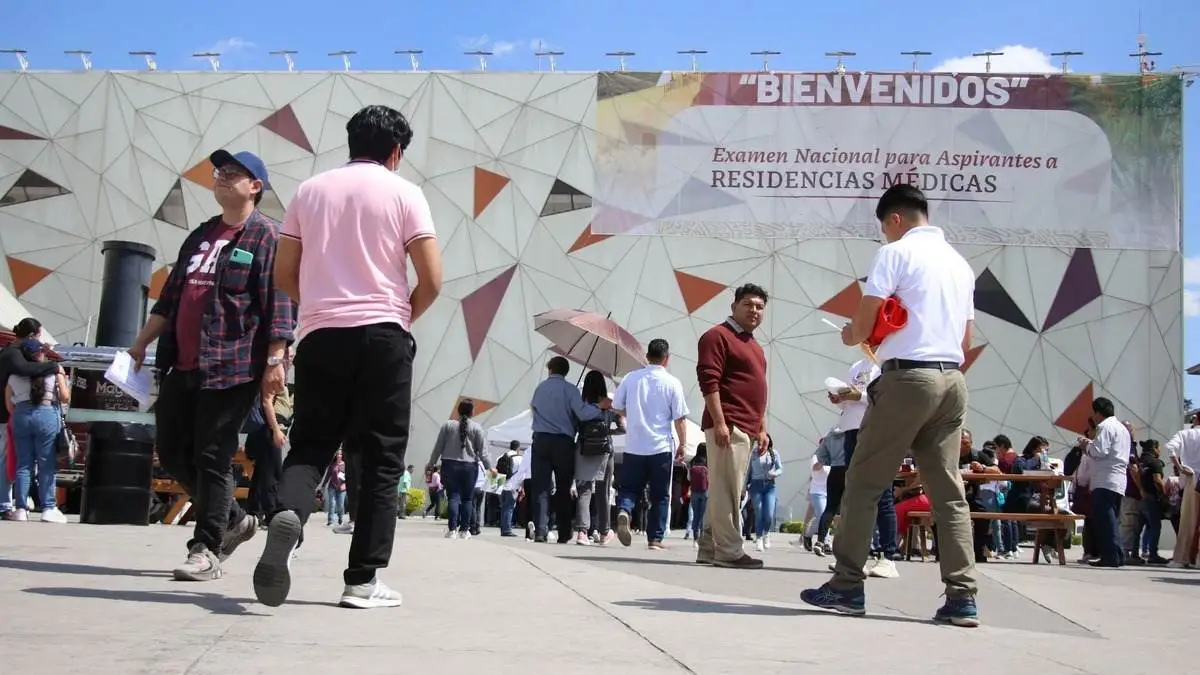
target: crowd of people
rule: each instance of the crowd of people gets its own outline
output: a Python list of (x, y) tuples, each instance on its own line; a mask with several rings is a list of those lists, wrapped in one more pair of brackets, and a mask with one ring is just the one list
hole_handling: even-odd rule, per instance
[[(128, 350), (139, 368), (154, 343), (160, 390), (155, 408), (158, 460), (193, 499), (194, 529), (174, 578), (195, 582), (220, 579), (223, 562), (265, 525), (266, 539), (252, 578), (255, 595), (264, 606), (279, 606), (289, 598), (293, 559), (319, 495), (324, 495), (327, 524), (351, 535), (340, 604), (352, 608), (396, 607), (403, 597), (378, 577), (392, 556), (397, 517), (404, 515), (413, 467), (407, 464), (415, 342), (411, 327), (439, 296), (443, 270), (430, 207), (420, 188), (396, 174), (414, 133), (400, 111), (371, 104), (346, 122), (349, 162), (301, 183), (280, 225), (257, 210), (270, 179), (264, 162), (251, 152), (212, 152), (214, 195), (222, 211), (188, 234), (145, 325)], [(637, 533), (652, 552), (665, 549), (673, 508), (700, 565), (755, 571), (764, 561), (746, 552), (747, 538), (760, 553), (771, 547), (783, 461), (768, 432), (766, 355), (756, 336), (770, 300), (766, 289), (749, 282), (734, 289), (728, 318), (699, 337), (695, 375), (703, 399), (701, 443), (690, 453), (684, 384), (668, 370), (671, 346), (663, 338), (648, 341), (645, 367), (624, 374), (610, 394), (609, 373), (587, 372), (581, 388), (569, 380), (569, 360), (554, 355), (530, 402), (533, 441), (524, 453), (518, 442), (493, 462), (470, 399), (440, 428), (424, 473), (434, 517), (445, 502), (447, 539), (470, 539), (485, 520), (486, 493), (498, 491), (500, 535), (511, 538), (523, 524), (530, 541), (631, 546)], [(865, 577), (894, 578), (906, 512), (931, 511), (946, 597), (933, 619), (957, 626), (978, 626), (976, 563), (1014, 554), (1021, 538), (1014, 522), (971, 518), (971, 510), (1002, 514), (1041, 506), (1024, 484), (1001, 480), (965, 483), (959, 473), (997, 474), (1046, 470), (1047, 441), (1034, 437), (1019, 455), (1004, 435), (976, 450), (965, 423), (968, 391), (961, 367), (972, 340), (974, 273), (937, 227), (928, 223), (928, 200), (915, 186), (895, 185), (882, 194), (875, 211), (885, 242), (872, 263), (860, 304), (841, 331), (842, 343), (865, 354), (827, 396), (842, 411), (837, 426), (821, 440), (812, 468), (810, 528), (800, 542), (818, 555), (834, 554), (831, 579), (799, 596), (810, 605), (854, 615), (865, 614)], [(1094, 567), (1160, 562), (1156, 539), (1164, 515), (1180, 531), (1175, 563), (1194, 562), (1199, 514), (1192, 468), (1200, 465), (1200, 432), (1188, 429), (1166, 444), (1177, 476), (1166, 477), (1157, 443), (1144, 440), (1140, 457), (1131, 456), (1132, 432), (1117, 420), (1111, 400), (1093, 402), (1093, 427), (1067, 459), (1077, 506), (1086, 512), (1084, 552)], [(36, 324), (18, 326), (20, 342), (0, 355), (16, 468), (16, 501), (2, 483), (0, 508), (8, 519), (27, 518), (22, 499), (36, 476), (43, 521), (63, 522), (54, 502), (52, 454), (69, 391), (60, 368), (45, 361)], [(258, 497), (244, 508), (233, 497), (233, 462), (242, 430), (248, 430), (264, 468)], [(286, 459), (279, 409), (289, 369), (295, 382)], [(898, 474), (920, 466), (920, 484), (896, 484)], [(624, 435), (620, 463), (612, 439)]]

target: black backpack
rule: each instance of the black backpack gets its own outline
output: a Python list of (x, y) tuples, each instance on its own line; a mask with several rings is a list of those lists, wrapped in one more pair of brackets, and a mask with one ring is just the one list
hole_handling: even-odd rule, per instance
[(497, 460), (495, 469), (497, 473), (505, 476), (506, 477), (511, 477), (513, 470), (512, 466), (513, 464), (511, 454), (505, 453), (498, 458)]
[(578, 446), (581, 456), (598, 456), (607, 454), (610, 450), (610, 444), (609, 423), (605, 415), (597, 419), (581, 422), (579, 426), (578, 437)]

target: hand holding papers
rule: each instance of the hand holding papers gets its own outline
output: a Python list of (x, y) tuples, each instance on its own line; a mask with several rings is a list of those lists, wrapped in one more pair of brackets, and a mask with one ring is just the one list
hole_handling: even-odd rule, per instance
[(824, 384), (830, 394), (845, 394), (853, 390), (848, 384), (834, 377), (827, 377), (824, 382)]
[(152, 387), (152, 375), (149, 369), (136, 369), (134, 361), (130, 354), (124, 351), (118, 351), (115, 355), (112, 363), (105, 372), (105, 379), (136, 400), (144, 410), (149, 404), (149, 400)]

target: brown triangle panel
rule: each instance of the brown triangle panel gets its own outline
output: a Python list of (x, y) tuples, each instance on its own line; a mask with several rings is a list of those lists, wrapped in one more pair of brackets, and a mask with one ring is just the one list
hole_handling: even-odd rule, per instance
[(12, 186), (0, 199), (0, 206), (7, 206), (70, 194), (70, 191), (51, 180), (32, 170), (26, 169)]
[(984, 343), (969, 349), (965, 355), (962, 371), (965, 374), (973, 364), (982, 354), (985, 349), (988, 345)]
[(19, 297), (38, 284), (50, 274), (52, 270), (21, 260), (12, 256), (6, 256), (6, 260), (10, 274), (14, 295)]
[(0, 125), (0, 140), (47, 140), (39, 136), (3, 125)]
[(474, 404), (474, 411), (473, 415), (477, 417), (497, 407), (499, 403), (468, 396), (459, 396), (451, 409), (449, 419), (453, 420), (458, 419), (458, 405), (464, 400), (471, 400)]
[(461, 302), (470, 352), (473, 360), (477, 358), (518, 266), (514, 265), (463, 298)]
[(688, 314), (692, 314), (728, 288), (724, 284), (676, 270), (674, 274), (686, 307)]
[(1094, 399), (1093, 383), (1089, 382), (1077, 396), (1058, 417), (1055, 421), (1055, 426), (1083, 435), (1088, 431), (1088, 419), (1092, 412), (1092, 406)]
[(166, 265), (154, 271), (151, 276), (148, 294), (148, 298), (152, 300), (158, 300), (171, 271), (171, 265)]
[(263, 120), (260, 125), (310, 153), (315, 152), (295, 113), (289, 103)]
[(859, 282), (855, 280), (836, 295), (826, 301), (818, 308), (822, 311), (848, 319), (852, 318), (857, 311), (862, 298), (862, 293)]
[(577, 238), (566, 253), (573, 253), (577, 251), (610, 238), (613, 235), (603, 235), (594, 233), (590, 223), (581, 234)]
[(474, 218), (478, 218), (510, 181), (509, 177), (498, 174), (480, 167), (474, 167)]

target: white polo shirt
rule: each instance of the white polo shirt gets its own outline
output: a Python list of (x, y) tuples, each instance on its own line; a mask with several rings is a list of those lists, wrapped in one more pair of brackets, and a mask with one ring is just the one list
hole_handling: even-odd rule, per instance
[(927, 225), (911, 229), (900, 240), (882, 246), (875, 256), (864, 291), (864, 295), (884, 299), (895, 295), (909, 313), (906, 326), (887, 337), (877, 350), (879, 363), (893, 359), (918, 361), (964, 363), (962, 344), (967, 322), (975, 318), (973, 299), (975, 276), (968, 262), (947, 242), (941, 228)]
[(685, 393), (680, 381), (660, 365), (650, 365), (627, 374), (619, 385), (613, 399), (612, 407), (617, 410), (624, 411), (626, 423), (625, 453), (633, 455), (652, 455), (665, 452), (673, 452), (678, 444), (674, 430), (674, 422), (689, 415)]
[(860, 428), (869, 404), (866, 394), (866, 390), (870, 383), (881, 374), (880, 367), (867, 359), (862, 359), (851, 366), (847, 384), (861, 392), (864, 396), (859, 400), (845, 400), (840, 405), (842, 410), (838, 426), (843, 431), (857, 430)]
[(1101, 421), (1097, 426), (1095, 437), (1087, 446), (1086, 451), (1091, 461), (1091, 473), (1089, 482), (1091, 489), (1105, 489), (1124, 495), (1127, 486), (1128, 468), (1132, 443), (1130, 435), (1122, 422), (1114, 416)]

